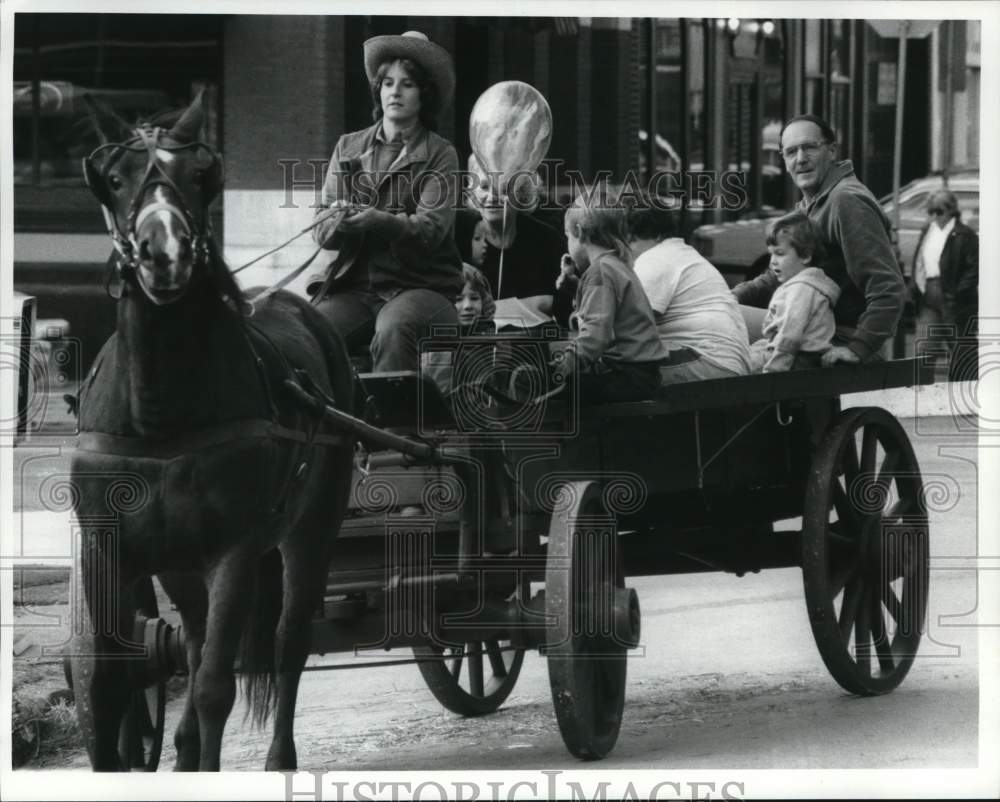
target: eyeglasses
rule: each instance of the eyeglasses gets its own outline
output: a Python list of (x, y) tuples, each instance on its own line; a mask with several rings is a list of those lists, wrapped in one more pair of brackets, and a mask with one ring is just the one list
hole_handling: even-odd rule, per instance
[(937, 216), (945, 214), (945, 210), (941, 208), (935, 208), (929, 208), (927, 211), (929, 215)]
[(795, 158), (796, 154), (801, 150), (804, 155), (811, 156), (819, 152), (827, 143), (826, 141), (808, 141), (800, 144), (786, 147), (781, 151), (784, 158), (789, 161)]

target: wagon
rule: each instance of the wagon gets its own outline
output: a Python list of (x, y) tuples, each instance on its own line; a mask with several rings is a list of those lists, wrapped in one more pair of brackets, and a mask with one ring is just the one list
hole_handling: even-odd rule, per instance
[[(585, 406), (568, 391), (562, 400), (522, 405), (500, 393), (491, 405), (445, 403), (432, 380), (414, 373), (362, 375), (370, 421), (341, 420), (372, 448), (359, 461), (350, 517), (345, 521), (312, 634), (313, 653), (355, 653), (348, 667), (396, 663), (384, 650), (408, 647), (430, 690), (445, 708), (465, 716), (488, 715), (502, 704), (516, 684), (526, 649), (546, 655), (557, 721), (565, 746), (578, 759), (599, 759), (610, 753), (618, 738), (626, 693), (627, 653), (641, 644), (639, 600), (626, 577), (723, 570), (739, 575), (769, 568), (801, 566), (807, 611), (820, 656), (832, 676), (848, 692), (864, 696), (888, 693), (901, 683), (912, 665), (922, 634), (928, 591), (928, 523), (919, 466), (905, 431), (893, 415), (878, 407), (841, 408), (840, 394), (930, 383), (934, 370), (916, 359), (722, 379), (670, 386), (654, 401)], [(120, 738), (120, 754), (135, 768), (155, 769), (162, 741), (166, 677), (184, 671), (183, 632), (160, 619), (151, 585), (135, 616), (135, 636), (149, 647)], [(500, 348), (505, 338), (480, 339), (480, 348)], [(303, 390), (307, 403), (324, 404)]]

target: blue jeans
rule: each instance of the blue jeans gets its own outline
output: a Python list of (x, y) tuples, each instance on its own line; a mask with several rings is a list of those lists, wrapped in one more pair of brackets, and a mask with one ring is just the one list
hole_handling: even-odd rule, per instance
[(350, 353), (357, 354), (370, 347), (374, 372), (419, 371), (418, 342), (431, 334), (431, 326), (458, 326), (458, 317), (452, 300), (435, 291), (426, 289), (409, 289), (383, 295), (365, 291), (345, 291), (328, 295), (317, 304), (317, 309), (344, 339)]

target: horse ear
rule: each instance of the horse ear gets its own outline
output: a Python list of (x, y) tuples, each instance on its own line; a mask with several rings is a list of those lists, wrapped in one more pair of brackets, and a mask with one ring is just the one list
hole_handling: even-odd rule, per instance
[(113, 211), (113, 204), (110, 191), (104, 176), (102, 174), (92, 158), (88, 156), (83, 158), (83, 172), (87, 186), (103, 206)]
[(224, 180), (224, 170), (222, 161), (218, 154), (212, 152), (212, 162), (205, 172), (202, 182), (203, 203), (207, 206), (221, 192)]
[(180, 118), (173, 126), (169, 135), (177, 141), (186, 143), (198, 140), (204, 118), (203, 105), (203, 90), (201, 90), (192, 103), (184, 112)]

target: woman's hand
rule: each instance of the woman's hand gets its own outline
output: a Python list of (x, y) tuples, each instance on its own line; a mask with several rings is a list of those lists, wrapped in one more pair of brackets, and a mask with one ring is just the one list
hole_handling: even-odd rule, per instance
[(339, 230), (348, 233), (358, 233), (384, 227), (386, 223), (386, 218), (391, 217), (385, 211), (370, 207), (353, 212), (349, 211), (340, 223)]
[(326, 248), (335, 248), (334, 239), (345, 212), (352, 208), (352, 203), (338, 200), (333, 202), (329, 207), (318, 213), (314, 219), (313, 226), (315, 227), (314, 236), (315, 241)]
[(574, 290), (579, 281), (576, 274), (577, 270), (576, 264), (569, 254), (563, 254), (560, 266), (561, 271), (559, 276), (556, 280), (555, 286), (557, 290)]

